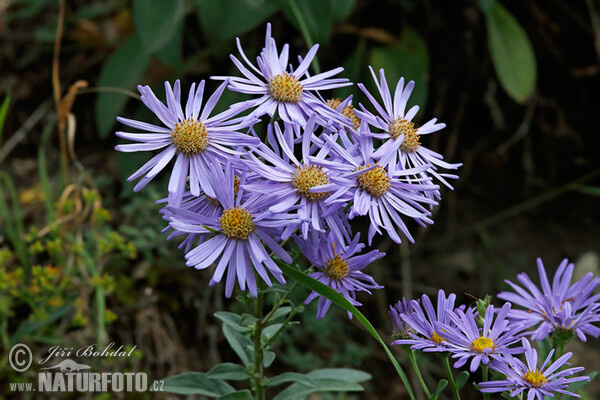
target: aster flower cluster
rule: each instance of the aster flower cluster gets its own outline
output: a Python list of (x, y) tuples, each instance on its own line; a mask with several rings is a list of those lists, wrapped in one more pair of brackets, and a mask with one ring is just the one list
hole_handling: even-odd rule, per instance
[[(237, 39), (238, 54), (229, 57), (242, 76), (213, 76), (212, 80), (223, 81), (205, 103), (205, 81), (191, 85), (187, 99), (182, 99), (181, 82), (165, 83), (166, 103), (160, 101), (149, 86), (138, 86), (142, 102), (160, 119), (160, 125), (119, 117), (118, 122), (142, 132), (116, 132), (117, 136), (136, 143), (117, 145), (116, 150), (125, 152), (159, 151), (128, 179), (139, 180), (133, 191), (139, 191), (164, 170), (171, 169), (167, 193), (161, 213), (170, 238), (181, 237), (187, 265), (200, 270), (215, 266), (210, 285), (225, 280), (225, 295), (231, 296), (236, 285), (256, 296), (262, 281), (271, 287), (272, 279), (283, 284), (286, 280), (276, 262), (293, 263), (285, 247), (290, 237), (313, 266), (309, 275), (344, 295), (351, 303), (357, 305), (356, 292), (367, 292), (382, 287), (363, 271), (371, 263), (385, 255), (377, 250), (361, 253), (365, 246), (351, 230), (350, 221), (359, 216), (367, 216), (370, 222), (367, 239), (370, 245), (375, 234), (386, 234), (398, 244), (404, 237), (413, 242), (409, 227), (413, 223), (423, 226), (433, 223), (431, 210), (441, 198), (439, 182), (451, 188), (448, 180), (458, 177), (444, 171), (457, 169), (460, 165), (445, 163), (442, 156), (421, 145), (421, 136), (440, 130), (445, 126), (434, 119), (419, 127), (413, 122), (418, 106), (405, 111), (414, 83), (397, 82), (393, 100), (382, 69), (376, 86), (383, 105), (360, 84), (372, 107), (353, 108), (352, 98), (324, 100), (324, 91), (351, 85), (347, 78), (339, 77), (342, 67), (312, 75), (308, 71), (319, 49), (317, 44), (294, 66), (287, 43), (279, 51), (268, 24), (263, 48), (253, 64)], [(225, 89), (250, 95), (252, 99), (234, 104), (221, 113), (213, 112)], [(332, 302), (320, 297), (317, 317), (322, 318)], [(312, 292), (306, 302), (319, 296)]]
[[(499, 309), (490, 304), (488, 299), (478, 301), (475, 307), (455, 306), (456, 295), (452, 294), (447, 296), (443, 290), (439, 290), (436, 309), (428, 296), (424, 294), (419, 301), (405, 299), (390, 307), (390, 314), (393, 330), (394, 344), (401, 345), (410, 351), (436, 352), (446, 359), (450, 357), (456, 360), (453, 367), (460, 368), (469, 363), (469, 370), (473, 373), (481, 366), (489, 368), (505, 379), (480, 382), (479, 387), (483, 393), (508, 392), (511, 397), (527, 395), (527, 399), (543, 399), (547, 396), (562, 394), (580, 397), (568, 390), (570, 384), (579, 381), (590, 381), (588, 376), (572, 376), (583, 371), (582, 367), (568, 367), (572, 353), (564, 353), (564, 345), (575, 335), (585, 343), (587, 336), (599, 337), (600, 329), (594, 323), (600, 321), (600, 295), (592, 293), (600, 284), (600, 279), (589, 272), (575, 283), (571, 282), (575, 266), (565, 260), (559, 265), (551, 285), (542, 261), (538, 258), (537, 263), (541, 284), (541, 289), (536, 286), (526, 273), (520, 273), (517, 278), (524, 287), (505, 281), (517, 292), (502, 292), (497, 296), (507, 302)], [(539, 366), (537, 351), (531, 344), (536, 340), (540, 341), (550, 336), (552, 347)], [(515, 309), (524, 306), (527, 310)], [(525, 357), (525, 363), (518, 358)]]

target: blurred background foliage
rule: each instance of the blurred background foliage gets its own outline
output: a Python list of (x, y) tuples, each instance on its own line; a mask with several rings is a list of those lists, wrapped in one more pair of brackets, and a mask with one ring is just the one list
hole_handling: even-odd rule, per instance
[[(166, 242), (155, 202), (166, 194), (166, 182), (158, 180), (135, 196), (126, 178), (148, 157), (143, 154), (118, 154), (114, 151), (117, 114), (147, 121), (152, 116), (137, 99), (136, 84), (149, 84), (161, 97), (163, 80), (181, 79), (184, 87), (213, 75), (236, 75), (228, 54), (237, 52), (234, 39), (238, 36), (250, 58), (262, 48), (266, 21), (270, 21), (279, 46), (289, 42), (293, 53), (303, 55), (312, 44), (320, 43), (316, 68), (345, 67), (344, 76), (374, 89), (367, 66), (384, 69), (392, 85), (402, 76), (417, 81), (411, 104), (420, 104), (420, 122), (436, 117), (448, 127), (422, 142), (454, 162), (464, 162), (454, 192), (447, 191), (433, 227), (416, 231), (417, 244), (397, 246), (383, 237), (374, 245), (389, 254), (370, 270), (387, 289), (363, 298), (363, 311), (388, 338), (387, 305), (405, 297), (436, 293), (439, 287), (458, 294), (463, 303), (503, 289), (502, 280), (533, 269), (537, 255), (553, 267), (565, 256), (577, 262), (577, 272), (598, 271), (600, 178), (598, 161), (600, 101), (600, 3), (590, 0), (475, 1), (407, 0), (70, 0), (7, 0), (0, 3), (0, 340), (0, 383), (29, 379), (26, 375), (8, 372), (5, 355), (13, 343), (24, 342), (41, 351), (51, 346), (114, 342), (137, 346), (136, 357), (109, 365), (98, 359), (96, 369), (146, 371), (152, 379), (190, 370), (206, 370), (220, 362), (234, 359), (212, 314), (229, 306), (220, 286), (208, 288), (209, 274), (187, 269), (177, 243)], [(404, 391), (388, 361), (361, 328), (336, 309), (323, 321), (315, 322), (313, 305), (298, 317), (301, 323), (283, 338), (274, 371), (308, 370), (323, 366), (360, 367), (374, 376), (362, 398), (402, 398)], [(585, 347), (572, 343), (577, 363), (598, 370), (599, 346), (594, 340)], [(338, 98), (353, 94), (355, 106), (364, 100), (354, 85), (334, 93)], [(441, 376), (440, 368), (424, 358), (428, 378)], [(219, 108), (245, 98), (237, 93), (226, 93)], [(597, 398), (597, 388), (590, 386), (590, 398)], [(299, 304), (307, 293), (299, 292), (295, 301)]]

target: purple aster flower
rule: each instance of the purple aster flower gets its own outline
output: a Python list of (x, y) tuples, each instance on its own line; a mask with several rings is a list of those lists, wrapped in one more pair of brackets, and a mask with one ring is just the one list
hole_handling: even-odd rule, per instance
[(261, 96), (247, 103), (258, 107), (250, 114), (259, 117), (267, 113), (272, 117), (276, 111), (283, 121), (304, 125), (311, 114), (316, 113), (322, 116), (323, 120), (344, 120), (341, 116), (322, 102), (311, 92), (319, 90), (326, 90), (351, 85), (348, 79), (343, 78), (329, 79), (343, 71), (342, 67), (308, 77), (306, 73), (319, 48), (318, 44), (313, 46), (295, 70), (288, 70), (289, 47), (286, 43), (279, 54), (275, 41), (271, 36), (271, 25), (267, 24), (265, 46), (257, 59), (258, 68), (249, 61), (242, 49), (239, 38), (237, 40), (238, 49), (243, 60), (248, 65), (249, 69), (232, 54), (230, 59), (245, 77), (211, 77), (215, 79), (226, 79), (230, 80), (229, 89), (238, 92)]
[(120, 117), (116, 120), (130, 127), (144, 131), (143, 133), (115, 132), (118, 137), (138, 142), (134, 144), (125, 144), (116, 146), (116, 150), (126, 152), (162, 150), (127, 179), (130, 181), (142, 177), (133, 190), (138, 192), (159, 173), (175, 157), (175, 163), (168, 186), (170, 200), (178, 201), (182, 198), (188, 176), (191, 194), (200, 196), (201, 186), (208, 194), (211, 189), (206, 177), (207, 164), (215, 160), (225, 163), (232, 154), (238, 153), (229, 146), (253, 146), (259, 143), (257, 138), (237, 132), (255, 122), (251, 120), (241, 123), (241, 118), (231, 119), (248, 107), (242, 104), (211, 117), (210, 116), (228, 82), (223, 83), (208, 100), (202, 108), (202, 100), (205, 84), (203, 80), (196, 89), (195, 82), (191, 86), (184, 112), (181, 102), (180, 81), (176, 80), (173, 90), (169, 83), (165, 82), (167, 106), (159, 101), (149, 86), (138, 86), (143, 103), (160, 119), (164, 127)]
[(501, 359), (504, 355), (523, 354), (524, 348), (510, 348), (510, 346), (519, 340), (518, 333), (523, 330), (521, 325), (510, 325), (506, 318), (510, 308), (510, 303), (505, 303), (496, 316), (493, 305), (489, 305), (486, 310), (483, 327), (479, 328), (476, 322), (476, 316), (472, 307), (465, 312), (461, 310), (447, 311), (449, 317), (456, 326), (434, 322), (435, 331), (442, 333), (448, 351), (453, 353), (452, 358), (458, 358), (454, 365), (455, 368), (461, 368), (471, 357), (470, 372), (476, 371), (480, 364), (489, 365), (491, 361)]
[[(411, 178), (411, 182), (406, 182), (406, 177), (420, 172), (429, 166), (423, 166), (405, 170), (397, 168), (396, 163), (391, 162), (392, 152), (374, 152), (372, 138), (366, 124), (362, 123), (359, 135), (350, 135), (348, 139), (340, 130), (341, 144), (337, 143), (335, 135), (322, 135), (321, 139), (328, 143), (339, 157), (332, 160), (321, 160), (310, 158), (311, 162), (335, 170), (340, 174), (337, 186), (326, 184), (312, 189), (313, 192), (333, 192), (325, 203), (343, 202), (344, 206), (348, 201), (353, 201), (348, 218), (368, 214), (371, 223), (368, 234), (369, 245), (375, 233), (381, 234), (382, 227), (396, 243), (402, 242), (398, 230), (412, 242), (414, 241), (402, 217), (410, 217), (423, 227), (434, 222), (428, 217), (432, 214), (422, 204), (432, 205), (437, 204), (435, 200), (425, 197), (422, 192), (437, 190), (440, 186), (429, 184), (430, 178), (424, 178), (419, 182)], [(341, 180), (346, 180), (345, 185)]]
[(590, 323), (600, 321), (598, 309), (599, 294), (593, 294), (594, 289), (600, 285), (600, 278), (594, 276), (591, 272), (587, 274), (580, 280), (571, 284), (574, 268), (573, 264), (564, 259), (559, 266), (550, 285), (542, 260), (538, 257), (537, 262), (541, 285), (541, 290), (535, 285), (526, 273), (520, 273), (517, 278), (523, 287), (506, 280), (516, 293), (508, 292), (502, 292), (497, 296), (504, 300), (523, 307), (528, 310), (511, 310), (508, 317), (515, 321), (523, 323), (527, 328), (538, 325), (531, 339), (543, 340), (549, 333), (558, 330), (570, 330), (576, 333), (584, 342), (586, 333), (597, 338), (600, 334), (600, 329)]
[(414, 300), (411, 301), (412, 312), (409, 314), (400, 314), (401, 319), (414, 330), (414, 333), (409, 332), (410, 339), (403, 339), (392, 342), (392, 344), (407, 345), (411, 345), (411, 349), (416, 350), (416, 349), (428, 352), (444, 352), (449, 351), (445, 337), (441, 336), (444, 332), (438, 332), (434, 326), (435, 323), (441, 323), (447, 325), (451, 325), (450, 313), (455, 311), (454, 307), (456, 295), (452, 293), (447, 298), (444, 291), (439, 290), (437, 300), (437, 312), (428, 296), (423, 294), (421, 298), (421, 304)]
[[(268, 192), (279, 199), (276, 205), (271, 207), (272, 212), (283, 212), (295, 208), (298, 217), (302, 222), (300, 227), (302, 235), (306, 240), (310, 228), (323, 232), (327, 228), (333, 232), (339, 242), (350, 241), (348, 232), (350, 228), (345, 215), (342, 211), (343, 203), (326, 204), (325, 201), (329, 194), (324, 192), (314, 193), (310, 189), (320, 185), (329, 184), (336, 188), (346, 180), (337, 180), (337, 174), (333, 173), (326, 167), (316, 165), (308, 159), (324, 160), (330, 149), (328, 145), (321, 147), (315, 155), (311, 157), (311, 148), (314, 136), (316, 115), (312, 115), (301, 133), (302, 143), (301, 156), (299, 160), (294, 154), (294, 131), (303, 129), (295, 125), (285, 123), (283, 132), (277, 123), (268, 127), (268, 140), (271, 145), (279, 154), (262, 144), (248, 155), (249, 160), (247, 168), (266, 178), (267, 182), (259, 182), (246, 186), (247, 191)], [(298, 227), (289, 225), (284, 231), (283, 238), (288, 237)]]
[[(356, 299), (356, 291), (363, 291), (371, 294), (370, 290), (382, 288), (372, 277), (362, 272), (365, 267), (374, 261), (386, 255), (376, 249), (364, 254), (355, 255), (364, 248), (364, 244), (358, 242), (361, 235), (357, 234), (352, 242), (346, 246), (344, 242), (340, 242), (332, 233), (324, 233), (312, 231), (307, 240), (295, 235), (296, 242), (301, 251), (312, 264), (319, 270), (308, 275), (339, 292), (352, 304), (356, 306), (362, 305)], [(305, 305), (318, 297), (317, 319), (322, 319), (330, 307), (332, 301), (313, 291), (305, 301)], [(348, 316), (352, 319), (352, 314), (348, 312)]]
[(407, 315), (411, 313), (411, 302), (403, 298), (394, 305), (390, 305), (388, 313), (392, 324), (392, 337), (395, 339), (402, 339), (409, 338), (411, 333), (414, 333), (414, 329), (406, 322), (402, 319), (402, 315)]
[(583, 367), (560, 369), (566, 365), (571, 365), (567, 362), (573, 354), (568, 352), (553, 363), (549, 364), (555, 349), (550, 351), (542, 366), (538, 367), (537, 351), (531, 347), (530, 342), (523, 338), (522, 342), (525, 349), (526, 364), (514, 357), (506, 357), (503, 362), (492, 364), (492, 368), (504, 374), (506, 379), (479, 383), (480, 391), (488, 393), (496, 393), (510, 391), (511, 398), (520, 395), (527, 390), (527, 400), (544, 400), (545, 396), (553, 397), (558, 393), (576, 397), (580, 396), (567, 390), (569, 385), (574, 382), (591, 380), (588, 376), (570, 377), (573, 375), (584, 370)]
[[(381, 130), (385, 133), (376, 136), (383, 139), (390, 139), (382, 146), (390, 151), (395, 148), (399, 148), (397, 154), (400, 167), (404, 169), (428, 165), (428, 169), (421, 171), (418, 175), (422, 177), (431, 175), (451, 189), (452, 189), (446, 178), (457, 179), (458, 175), (438, 172), (438, 168), (455, 170), (463, 164), (451, 164), (444, 161), (443, 156), (423, 146), (420, 142), (421, 135), (431, 134), (444, 128), (445, 124), (437, 122), (435, 118), (416, 129), (412, 120), (420, 108), (416, 105), (405, 112), (409, 97), (414, 87), (414, 81), (411, 81), (404, 87), (404, 78), (401, 78), (396, 87), (393, 100), (385, 77), (384, 70), (380, 69), (380, 81), (378, 82), (373, 69), (369, 67), (378, 90), (383, 102), (383, 108), (368, 91), (363, 84), (358, 84), (359, 88), (363, 91), (377, 111), (378, 115), (376, 116), (368, 111), (361, 105), (362, 111), (357, 111), (357, 115), (372, 126)], [(394, 144), (395, 141), (402, 141), (399, 147)], [(439, 199), (439, 191), (433, 193)]]
[(203, 242), (186, 254), (187, 265), (203, 270), (214, 263), (218, 263), (210, 284), (219, 283), (227, 271), (225, 296), (231, 296), (236, 280), (241, 290), (245, 290), (246, 286), (254, 297), (257, 293), (257, 285), (255, 280), (254, 271), (270, 286), (272, 285), (267, 270), (281, 283), (285, 283), (282, 273), (266, 250), (265, 246), (286, 263), (291, 263), (292, 259), (278, 243), (282, 226), (298, 222), (286, 213), (274, 213), (268, 209), (275, 200), (269, 193), (256, 193), (244, 198), (243, 189), (246, 177), (242, 175), (238, 194), (234, 197), (234, 173), (229, 164), (224, 172), (219, 164), (212, 164), (208, 170), (207, 177), (210, 181), (215, 193), (215, 199), (224, 208), (219, 217), (207, 216), (176, 206), (169, 206), (168, 210), (172, 213), (170, 224), (173, 229), (180, 232), (202, 234), (211, 233), (215, 235)]

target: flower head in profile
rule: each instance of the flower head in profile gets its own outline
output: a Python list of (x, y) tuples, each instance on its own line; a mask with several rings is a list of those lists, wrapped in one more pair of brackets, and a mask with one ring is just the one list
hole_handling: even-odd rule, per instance
[(596, 277), (590, 272), (577, 282), (571, 284), (574, 268), (573, 264), (564, 259), (559, 266), (550, 285), (542, 260), (538, 257), (537, 262), (538, 272), (540, 277), (541, 289), (536, 286), (526, 273), (520, 273), (517, 278), (523, 287), (509, 281), (505, 281), (517, 292), (502, 292), (497, 296), (504, 300), (525, 308), (526, 310), (512, 310), (508, 316), (511, 320), (522, 323), (527, 327), (537, 326), (531, 339), (543, 340), (549, 333), (569, 331), (576, 334), (582, 341), (586, 341), (586, 334), (597, 338), (600, 334), (600, 329), (592, 324), (600, 320), (599, 305), (600, 295), (593, 293), (595, 288), (600, 285), (600, 278)]
[[(352, 304), (356, 306), (362, 305), (356, 299), (356, 292), (363, 291), (371, 294), (370, 290), (383, 288), (379, 285), (370, 276), (361, 271), (374, 261), (386, 255), (376, 249), (364, 254), (357, 254), (364, 248), (364, 244), (358, 242), (361, 235), (357, 234), (352, 242), (346, 246), (344, 242), (340, 242), (332, 233), (323, 233), (312, 231), (307, 240), (296, 236), (296, 242), (300, 250), (318, 270), (308, 275), (340, 293)], [(318, 304), (317, 319), (323, 318), (329, 309), (332, 301), (313, 291), (305, 301), (305, 305), (318, 297)], [(348, 313), (349, 318), (352, 318), (352, 314)]]
[(285, 282), (281, 271), (267, 251), (265, 246), (286, 263), (291, 263), (292, 259), (278, 243), (282, 225), (297, 223), (295, 219), (287, 213), (273, 213), (268, 209), (275, 199), (269, 194), (252, 194), (246, 198), (242, 192), (246, 174), (242, 174), (239, 191), (236, 197), (234, 191), (234, 171), (228, 164), (223, 172), (222, 166), (212, 164), (208, 170), (207, 177), (210, 181), (217, 200), (224, 210), (218, 215), (203, 215), (185, 208), (173, 206), (167, 208), (171, 214), (170, 225), (174, 230), (182, 233), (211, 234), (213, 235), (186, 254), (187, 265), (199, 269), (204, 269), (216, 263), (216, 269), (210, 283), (212, 285), (221, 281), (227, 271), (225, 292), (227, 297), (231, 296), (236, 280), (241, 290), (247, 289), (254, 297), (257, 293), (254, 271), (260, 276), (267, 285), (271, 286), (271, 280), (267, 271), (281, 283)]
[(195, 196), (199, 196), (202, 190), (214, 197), (206, 178), (208, 165), (216, 160), (224, 164), (236, 151), (231, 149), (232, 146), (253, 146), (259, 143), (257, 138), (238, 132), (255, 122), (247, 119), (243, 124), (239, 118), (231, 119), (243, 111), (246, 106), (242, 104), (211, 117), (210, 115), (226, 87), (226, 81), (218, 88), (203, 106), (202, 101), (205, 84), (203, 80), (198, 86), (192, 84), (184, 110), (181, 101), (181, 92), (179, 79), (172, 89), (169, 83), (165, 81), (165, 86), (167, 105), (163, 104), (148, 86), (138, 86), (143, 103), (160, 119), (164, 127), (120, 117), (116, 119), (125, 125), (143, 131), (142, 133), (116, 132), (116, 136), (139, 143), (117, 145), (116, 150), (126, 152), (162, 150), (128, 178), (129, 181), (141, 178), (133, 190), (139, 191), (164, 169), (174, 157), (175, 162), (168, 185), (170, 203), (181, 201), (184, 193), (188, 176), (190, 191)]
[(491, 361), (499, 359), (506, 355), (519, 354), (523, 353), (524, 349), (517, 347), (510, 347), (521, 338), (518, 334), (523, 328), (518, 325), (510, 325), (506, 318), (510, 308), (510, 304), (506, 303), (495, 315), (494, 305), (487, 306), (482, 329), (477, 326), (475, 313), (473, 307), (465, 311), (459, 310), (447, 313), (454, 325), (435, 322), (434, 326), (438, 332), (443, 332), (445, 343), (453, 358), (458, 358), (453, 367), (460, 368), (471, 358), (470, 371), (474, 372), (480, 364), (489, 365)]
[[(406, 111), (407, 103), (414, 87), (414, 81), (411, 81), (404, 87), (404, 78), (401, 78), (396, 87), (393, 100), (385, 77), (384, 70), (380, 69), (380, 80), (378, 81), (374, 71), (370, 66), (371, 73), (383, 102), (383, 106), (373, 97), (363, 84), (358, 84), (359, 88), (364, 92), (377, 112), (376, 116), (362, 107), (362, 111), (357, 111), (358, 116), (372, 126), (384, 132), (376, 136), (388, 141), (381, 147), (390, 151), (394, 148), (399, 148), (394, 158), (403, 170), (426, 165), (430, 167), (421, 171), (416, 175), (423, 177), (430, 175), (452, 189), (446, 178), (457, 179), (457, 175), (437, 171), (441, 168), (455, 170), (463, 164), (451, 164), (444, 161), (443, 156), (427, 148), (420, 143), (421, 136), (436, 132), (444, 128), (445, 124), (437, 122), (435, 118), (417, 128), (412, 120), (420, 108), (416, 105)], [(394, 145), (394, 141), (402, 141), (399, 147)], [(433, 193), (439, 199), (439, 191)]]
[(568, 360), (573, 356), (570, 352), (557, 359), (554, 363), (550, 364), (555, 349), (551, 350), (541, 367), (538, 364), (537, 351), (531, 347), (529, 341), (523, 338), (522, 341), (525, 351), (526, 364), (516, 358), (511, 356), (504, 358), (503, 362), (493, 363), (492, 368), (507, 376), (504, 380), (497, 380), (478, 383), (480, 390), (485, 393), (497, 393), (509, 391), (512, 398), (525, 393), (528, 400), (543, 400), (548, 396), (553, 398), (557, 394), (565, 394), (570, 396), (581, 397), (567, 390), (570, 384), (574, 382), (591, 380), (588, 376), (580, 376), (574, 377), (573, 375), (584, 370), (583, 366), (579, 367), (560, 369), (569, 365)]
[(414, 329), (402, 318), (402, 315), (409, 315), (412, 311), (411, 303), (403, 297), (402, 299), (395, 304), (389, 306), (388, 314), (392, 323), (392, 337), (395, 339), (405, 339), (409, 338), (411, 333), (414, 333)]
[(409, 332), (410, 339), (401, 339), (395, 341), (391, 344), (410, 345), (412, 350), (422, 350), (426, 352), (445, 352), (449, 350), (445, 343), (446, 339), (443, 332), (436, 331), (435, 323), (440, 323), (445, 325), (449, 325), (453, 323), (449, 314), (455, 311), (454, 304), (455, 306), (456, 295), (452, 293), (446, 297), (445, 291), (439, 290), (437, 300), (437, 308), (435, 309), (430, 299), (427, 295), (423, 294), (421, 298), (421, 304), (414, 300), (411, 301), (412, 312), (408, 314), (401, 314), (400, 316), (415, 333)]
[(312, 47), (294, 71), (288, 68), (289, 54), (289, 47), (286, 43), (283, 47), (281, 53), (278, 52), (275, 41), (271, 36), (271, 25), (267, 24), (265, 46), (257, 59), (258, 67), (252, 64), (243, 51), (238, 37), (237, 43), (240, 54), (247, 67), (231, 54), (231, 59), (244, 77), (213, 77), (213, 79), (230, 79), (229, 89), (233, 91), (261, 96), (248, 102), (257, 108), (250, 114), (259, 117), (266, 114), (272, 116), (277, 112), (282, 121), (304, 125), (311, 114), (318, 113), (324, 121), (333, 120), (345, 120), (343, 116), (325, 105), (313, 92), (347, 86), (353, 84), (344, 78), (330, 79), (344, 70), (340, 67), (311, 76), (307, 76), (307, 71), (317, 52), (319, 45), (317, 44)]

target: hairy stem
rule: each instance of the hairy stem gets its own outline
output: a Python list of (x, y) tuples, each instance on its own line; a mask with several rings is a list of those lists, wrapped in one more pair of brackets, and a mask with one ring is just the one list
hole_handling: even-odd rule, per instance
[(452, 373), (449, 360), (449, 355), (442, 356), (442, 358), (444, 363), (445, 369), (447, 373), (449, 381), (454, 397), (455, 400), (460, 400), (460, 397), (457, 385)]
[[(488, 367), (487, 365), (483, 365), (482, 368), (483, 377), (483, 381), (486, 382), (488, 381)], [(483, 396), (484, 400), (489, 400), (490, 396), (490, 394), (488, 393), (483, 393)]]
[(262, 350), (262, 331), (263, 327), (262, 316), (263, 300), (264, 294), (262, 290), (258, 290), (255, 306), (255, 317), (257, 318), (255, 328), (253, 333), (254, 361), (254, 378), (255, 400), (264, 400), (263, 375)]
[(431, 396), (431, 394), (420, 372), (417, 362), (416, 363), (415, 351), (409, 348), (408, 351), (409, 359), (412, 367), (421, 386), (424, 392), (425, 396), (429, 399)]

